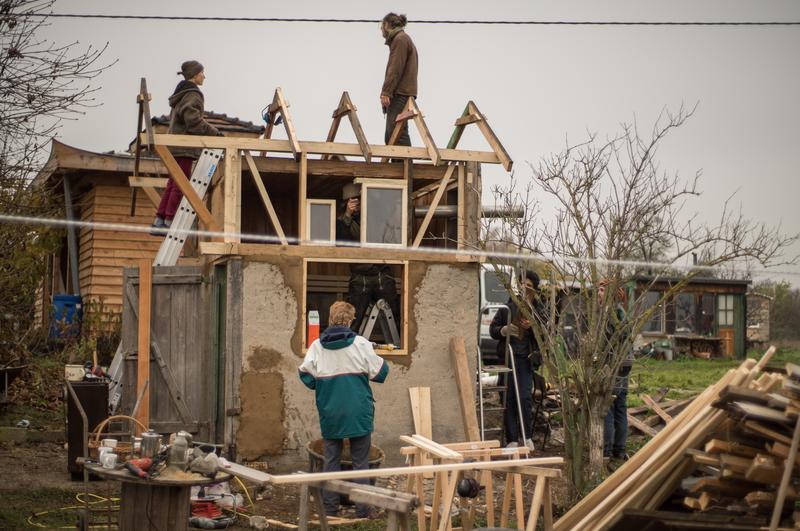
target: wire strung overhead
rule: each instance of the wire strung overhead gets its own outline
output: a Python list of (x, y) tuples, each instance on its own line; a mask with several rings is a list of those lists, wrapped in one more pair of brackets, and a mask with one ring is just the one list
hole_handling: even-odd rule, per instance
[[(800, 26), (800, 21), (592, 21), (570, 20), (565, 21), (547, 20), (440, 20), (408, 20), (413, 24), (462, 25), (513, 25), (546, 26), (553, 25), (576, 26)], [(144, 20), (189, 21), (255, 22), (319, 23), (380, 23), (381, 19), (337, 18), (262, 17), (206, 16), (186, 16), (111, 14), (44, 13), (20, 13), (15, 16), (24, 17), (99, 19)]]

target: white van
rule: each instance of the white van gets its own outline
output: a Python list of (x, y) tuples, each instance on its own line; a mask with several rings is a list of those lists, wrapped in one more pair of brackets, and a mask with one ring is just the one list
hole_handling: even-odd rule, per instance
[[(510, 297), (503, 281), (497, 277), (494, 266), (490, 264), (482, 264), (480, 272), (480, 320), (479, 343), (483, 360), (487, 364), (501, 364), (503, 360), (498, 360), (496, 356), (497, 340), (490, 337), (489, 326), (496, 312), (495, 308), (486, 308), (487, 305), (506, 304)], [(505, 275), (511, 276), (513, 269), (509, 266), (500, 266)]]

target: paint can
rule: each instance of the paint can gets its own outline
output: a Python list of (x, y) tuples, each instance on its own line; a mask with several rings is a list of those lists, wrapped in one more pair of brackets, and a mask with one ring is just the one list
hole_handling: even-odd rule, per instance
[(316, 310), (312, 310), (308, 312), (307, 346), (310, 346), (315, 340), (319, 338), (320, 330), (320, 321), (319, 312)]

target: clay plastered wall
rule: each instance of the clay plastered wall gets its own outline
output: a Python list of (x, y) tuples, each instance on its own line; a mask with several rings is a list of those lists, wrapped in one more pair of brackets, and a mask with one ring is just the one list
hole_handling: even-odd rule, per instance
[[(243, 368), (240, 391), (242, 409), (236, 443), (240, 456), (248, 460), (267, 459), (274, 470), (288, 470), (306, 467), (308, 461), (304, 447), (307, 442), (320, 436), (313, 391), (308, 390), (299, 380), (296, 369), (303, 359), (296, 346), (302, 261), (286, 259), (270, 262), (250, 261), (245, 264), (243, 276), (242, 356)], [(448, 442), (465, 440), (449, 351), (449, 337), (460, 334), (465, 338), (471, 369), (475, 370), (475, 360), (478, 295), (477, 265), (413, 264), (409, 265), (409, 340), (412, 353), (390, 360), (390, 373), (386, 384), (372, 384), (376, 402), (376, 419), (373, 441), (387, 453), (387, 465), (401, 465), (399, 435), (414, 433), (407, 388), (415, 386), (431, 387), (433, 438), (439, 441)]]

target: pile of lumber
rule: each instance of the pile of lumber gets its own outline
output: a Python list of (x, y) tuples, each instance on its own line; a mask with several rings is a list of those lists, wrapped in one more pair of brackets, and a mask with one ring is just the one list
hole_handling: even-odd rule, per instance
[(644, 405), (630, 408), (627, 410), (629, 428), (651, 437), (655, 436), (660, 430), (692, 402), (695, 397), (676, 399), (664, 399), (670, 389), (662, 388), (652, 396), (645, 394), (639, 395)]
[[(756, 528), (768, 525), (775, 530), (780, 522), (793, 528), (791, 511), (783, 513), (784, 499), (798, 500), (800, 473), (796, 465), (800, 426), (800, 367), (787, 365), (787, 375), (761, 372), (775, 351), (771, 348), (759, 362), (749, 359), (727, 373), (715, 384), (705, 390), (631, 458), (555, 523), (555, 530), (630, 529), (633, 521), (640, 522), (642, 517), (677, 528), (698, 529), (712, 522), (727, 521), (707, 528), (728, 529)], [(685, 522), (675, 527), (677, 519)]]

